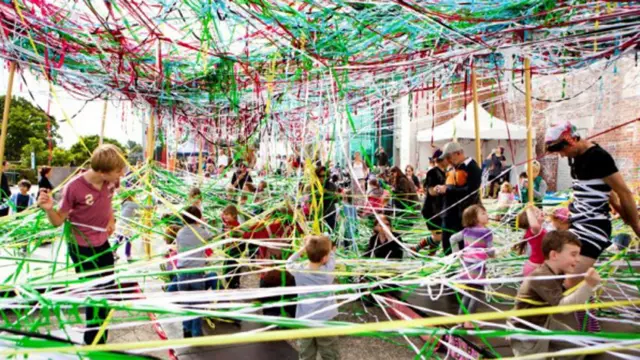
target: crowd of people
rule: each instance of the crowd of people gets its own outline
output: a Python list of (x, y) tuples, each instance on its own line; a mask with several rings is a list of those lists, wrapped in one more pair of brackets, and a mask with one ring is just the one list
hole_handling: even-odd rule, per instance
[[(359, 222), (368, 218), (372, 233), (362, 257), (397, 260), (407, 256), (420, 256), (422, 249), (433, 255), (442, 250), (443, 255), (460, 254), (461, 270), (455, 279), (466, 280), (473, 292), (483, 293), (487, 265), (496, 254), (490, 217), (481, 199), (482, 169), (475, 160), (467, 156), (459, 143), (451, 142), (433, 152), (432, 165), (421, 180), (412, 165), (402, 168), (393, 165), (383, 149), (378, 149), (371, 165), (358, 151), (345, 169), (313, 161), (314, 178), (300, 181), (296, 200), (274, 209), (255, 207), (248, 211), (246, 206), (259, 204), (270, 197), (268, 184), (252, 171), (252, 165), (243, 158), (231, 163), (229, 155), (217, 166), (207, 160), (207, 171), (233, 166), (227, 189), (229, 201), (220, 214), (226, 255), (223, 276), (202, 271), (211, 252), (202, 246), (215, 237), (202, 213), (209, 201), (196, 186), (189, 193), (181, 213), (166, 225), (165, 240), (169, 246), (164, 269), (181, 271), (167, 279), (166, 292), (241, 288), (243, 269), (241, 258), (286, 261), (286, 271), (276, 268), (261, 272), (259, 285), (262, 289), (284, 286), (304, 287), (330, 285), (334, 280), (336, 246), (357, 250)], [(523, 203), (517, 214), (517, 227), (525, 231), (523, 239), (514, 247), (517, 252), (530, 255), (523, 265), (524, 283), (520, 289), (516, 309), (536, 307), (526, 298), (549, 307), (586, 301), (601, 281), (593, 266), (600, 255), (612, 245), (622, 248), (626, 243), (611, 240), (611, 209), (640, 236), (640, 224), (634, 199), (610, 155), (598, 145), (580, 137), (570, 123), (548, 129), (546, 140), (547, 151), (570, 158), (575, 191), (569, 207), (554, 209), (547, 220), (541, 205), (547, 186), (540, 174), (540, 163), (534, 162), (534, 203), (528, 205), (528, 185), (526, 176), (514, 187), (503, 176), (506, 166), (502, 148), (497, 150), (488, 157), (490, 184), (487, 195), (497, 198), (498, 207), (509, 208), (518, 197)], [(48, 181), (41, 181), (37, 203), (46, 213), (51, 224), (59, 226), (68, 221), (73, 224), (68, 251), (79, 275), (102, 268), (101, 276), (112, 274), (116, 259), (109, 239), (117, 230), (112, 199), (127, 166), (115, 146), (102, 144), (92, 155), (89, 169), (65, 184), (61, 201), (56, 210)], [(337, 308), (330, 295), (305, 294), (279, 295), (260, 299), (264, 303), (292, 300), (289, 305), (264, 307), (265, 316), (288, 316), (302, 319), (329, 320), (337, 316)], [(338, 359), (334, 339), (316, 338), (299, 341), (300, 359), (314, 359), (318, 352), (326, 359)], [(86, 344), (107, 342), (108, 332), (95, 339), (107, 315), (107, 309), (86, 307), (88, 329), (85, 333)], [(512, 346), (517, 356), (543, 352), (555, 346), (555, 340), (513, 340)], [(402, 239), (403, 231), (418, 223), (421, 214), (431, 234), (414, 246), (407, 246)], [(541, 316), (528, 322), (509, 321), (516, 328), (565, 328), (550, 316)], [(121, 208), (120, 221), (134, 221), (141, 208), (133, 196), (126, 196)], [(25, 181), (19, 183), (20, 193), (10, 196), (16, 212), (28, 208), (36, 200), (23, 198), (31, 185)], [(584, 282), (581, 277), (567, 278), (563, 286), (580, 288), (571, 295), (562, 297), (563, 282), (555, 280), (534, 281), (535, 277), (585, 273)], [(184, 337), (202, 336), (201, 318), (192, 318), (183, 322)], [(294, 156), (271, 170), (280, 174), (303, 166), (302, 160)], [(460, 314), (474, 313), (479, 305), (475, 298), (462, 294)], [(318, 221), (320, 235), (310, 233), (300, 222), (299, 212), (309, 221)], [(577, 320), (596, 332), (598, 322), (587, 313), (578, 313)], [(126, 256), (131, 257), (130, 235), (119, 231), (116, 235), (118, 244), (127, 243)], [(292, 238), (304, 238), (300, 251), (291, 255)], [(302, 302), (308, 296), (319, 298), (326, 297), (326, 301)], [(251, 241), (271, 239), (270, 247)], [(260, 221), (248, 221), (247, 216), (260, 215)], [(470, 329), (478, 325), (468, 320), (463, 326)], [(114, 283), (102, 284), (102, 289), (113, 289)], [(305, 255), (308, 262), (299, 261)], [(45, 180), (48, 171), (41, 174)]]

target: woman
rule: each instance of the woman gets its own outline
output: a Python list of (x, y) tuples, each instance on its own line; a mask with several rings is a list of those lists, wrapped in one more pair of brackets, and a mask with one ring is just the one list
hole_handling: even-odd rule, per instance
[(358, 206), (362, 206), (364, 203), (364, 197), (366, 190), (366, 179), (368, 174), (368, 170), (363, 160), (360, 152), (356, 151), (354, 154), (354, 158), (352, 163), (353, 184), (353, 192), (355, 199), (355, 204)]
[(51, 167), (45, 166), (41, 168), (40, 173), (40, 179), (38, 183), (38, 192), (37, 197), (39, 197), (40, 191), (40, 190), (45, 189), (47, 189), (50, 193), (53, 189), (53, 186), (49, 180), (48, 177), (51, 171)]
[(393, 197), (394, 204), (396, 209), (412, 211), (417, 205), (419, 200), (416, 192), (416, 188), (412, 181), (396, 166), (391, 169), (391, 181), (394, 188)]
[(405, 171), (406, 175), (414, 184), (416, 188), (416, 189), (420, 190), (421, 189), (421, 185), (419, 180), (415, 173), (414, 169), (412, 165), (407, 165)]
[[(533, 187), (534, 194), (533, 196), (534, 202), (537, 207), (542, 208), (543, 200), (547, 190), (547, 183), (540, 174), (541, 166), (539, 162), (533, 159), (532, 165), (534, 182)], [(521, 201), (524, 203), (528, 202), (529, 197), (528, 192), (528, 180), (524, 179), (521, 189)]]
[(369, 257), (387, 259), (402, 259), (403, 255), (403, 249), (401, 245), (402, 240), (399, 234), (394, 232), (393, 231), (390, 220), (384, 215), (378, 215), (373, 230), (374, 232), (369, 241), (367, 250), (364, 254), (364, 257)]

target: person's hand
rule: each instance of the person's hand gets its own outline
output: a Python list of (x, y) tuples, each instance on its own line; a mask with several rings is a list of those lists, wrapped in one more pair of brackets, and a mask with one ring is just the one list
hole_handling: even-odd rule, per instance
[(110, 236), (115, 232), (115, 221), (110, 221), (106, 228), (106, 231), (109, 237)]
[(598, 286), (601, 282), (602, 281), (600, 276), (597, 271), (593, 268), (589, 268), (587, 271), (584, 279), (587, 285), (592, 289)]
[(39, 207), (46, 211), (49, 211), (53, 209), (53, 200), (50, 194), (48, 189), (42, 189), (41, 188), (39, 197), (37, 203)]

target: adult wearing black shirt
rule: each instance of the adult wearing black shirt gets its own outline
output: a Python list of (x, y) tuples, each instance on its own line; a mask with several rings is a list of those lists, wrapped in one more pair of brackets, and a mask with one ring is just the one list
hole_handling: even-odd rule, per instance
[(427, 227), (432, 233), (432, 239), (438, 242), (442, 241), (442, 216), (438, 214), (442, 213), (444, 202), (444, 196), (435, 191), (436, 186), (445, 185), (446, 179), (446, 172), (447, 161), (444, 159), (440, 159), (443, 153), (439, 148), (432, 154), (435, 161), (435, 166), (430, 169), (427, 173), (423, 186), (425, 193), (425, 198), (422, 210), (422, 214), (427, 223)]
[(378, 215), (378, 219), (373, 229), (374, 232), (369, 241), (367, 250), (364, 254), (364, 257), (370, 257), (386, 259), (402, 259), (403, 255), (403, 249), (400, 243), (402, 241), (398, 233), (392, 232), (391, 223), (387, 217), (383, 215)]
[(383, 147), (379, 147), (375, 154), (375, 157), (377, 162), (377, 166), (383, 169), (384, 169), (389, 166), (389, 159)]
[(238, 169), (234, 173), (232, 177), (232, 186), (238, 190), (242, 190), (246, 182), (253, 183), (251, 176), (249, 175), (247, 167), (245, 163), (239, 160), (238, 165)]
[(444, 208), (446, 211), (443, 218), (443, 227), (445, 228), (442, 238), (442, 242), (445, 255), (451, 254), (451, 248), (450, 239), (453, 234), (463, 229), (462, 222), (462, 213), (468, 207), (475, 204), (481, 204), (479, 190), (481, 183), (482, 173), (476, 161), (465, 156), (464, 151), (459, 143), (455, 142), (450, 142), (445, 145), (442, 157), (448, 161), (453, 167), (452, 171), (447, 177), (446, 184), (442, 185), (436, 186), (435, 190), (437, 194), (444, 195)]
[(322, 199), (323, 207), (322, 212), (324, 221), (326, 222), (328, 227), (333, 231), (335, 230), (336, 222), (336, 206), (338, 199), (338, 188), (331, 180), (330, 176), (327, 176), (326, 168), (325, 166), (321, 166), (316, 169), (316, 175), (323, 185)]
[(490, 183), (489, 188), (489, 196), (495, 198), (500, 188), (501, 183), (504, 178), (501, 174), (506, 168), (506, 158), (504, 155), (504, 147), (499, 147), (495, 149), (487, 159), (489, 159), (489, 175), (488, 179)]
[(9, 186), (8, 179), (5, 174), (8, 170), (9, 166), (8, 162), (5, 159), (2, 164), (2, 173), (0, 181), (0, 217), (8, 216), (9, 212), (9, 207), (4, 208), (4, 206), (9, 199), (11, 195), (11, 191)]
[[(610, 240), (612, 229), (610, 214), (610, 205), (618, 212), (623, 220), (632, 228), (636, 235), (640, 236), (640, 222), (632, 193), (619, 172), (614, 160), (609, 153), (598, 145), (590, 141), (581, 139), (575, 127), (570, 122), (548, 128), (545, 138), (547, 152), (558, 154), (569, 159), (573, 184), (573, 200), (569, 206), (570, 216), (570, 231), (577, 235), (582, 243), (579, 259), (574, 271), (575, 274), (582, 274), (592, 267), (602, 252), (611, 244)], [(566, 280), (566, 286), (572, 287), (578, 284), (583, 278), (573, 277)], [(613, 191), (617, 196), (612, 198)], [(613, 201), (615, 197), (620, 200)]]
[(38, 183), (38, 195), (37, 195), (39, 198), (40, 190), (45, 189), (47, 189), (49, 192), (53, 190), (53, 186), (48, 178), (48, 176), (51, 172), (51, 168), (47, 166), (45, 166), (41, 168), (40, 173), (40, 179)]

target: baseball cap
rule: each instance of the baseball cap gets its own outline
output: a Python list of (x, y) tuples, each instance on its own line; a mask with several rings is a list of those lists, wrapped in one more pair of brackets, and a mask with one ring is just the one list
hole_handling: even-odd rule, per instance
[(443, 153), (440, 157), (440, 159), (444, 159), (447, 156), (452, 154), (463, 150), (461, 145), (459, 143), (455, 142), (449, 142), (444, 146), (444, 150)]

